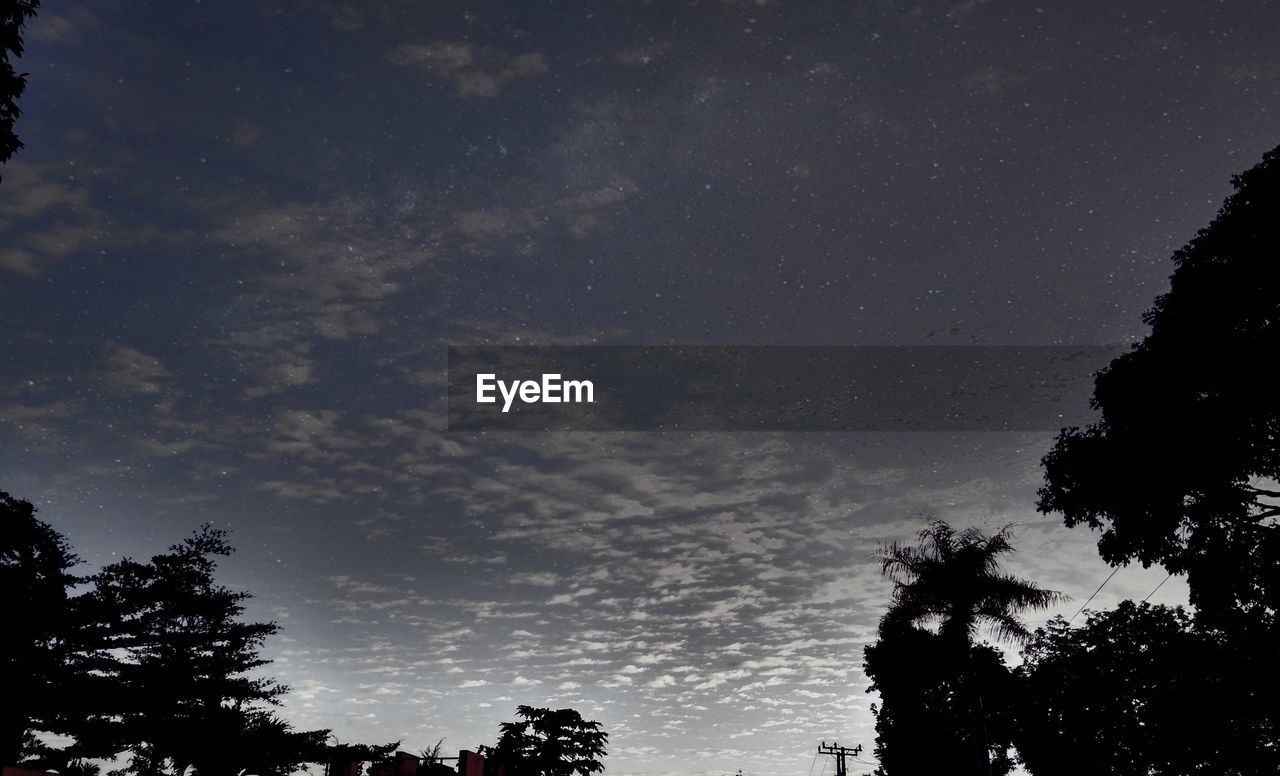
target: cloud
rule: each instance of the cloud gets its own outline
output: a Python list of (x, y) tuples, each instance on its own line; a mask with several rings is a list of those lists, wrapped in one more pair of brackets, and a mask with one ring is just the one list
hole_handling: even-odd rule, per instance
[(102, 171), (79, 171), (73, 163), (35, 165), (16, 161), (5, 165), (0, 193), (0, 252), (0, 268), (25, 275), (38, 275), (50, 266), (71, 256), (88, 250), (99, 241), (107, 220), (104, 212), (92, 203), (89, 181)]
[[(377, 203), (340, 198), (322, 204), (282, 203), (270, 208), (226, 213), (211, 236), (237, 255), (270, 257), (238, 300), (237, 306), (256, 313), (246, 326), (223, 339), (226, 344), (246, 344), (262, 350), (287, 346), (294, 354), (301, 334), (314, 334), (327, 339), (344, 340), (381, 331), (381, 306), (403, 288), (397, 278), (410, 271), (418, 271), (420, 281), (429, 276), (422, 271), (433, 257), (419, 228), (408, 226), (389, 234)], [(307, 327), (299, 333), (299, 323)]]
[(143, 394), (159, 394), (173, 381), (174, 373), (163, 365), (160, 360), (137, 349), (116, 343), (109, 343), (104, 346), (102, 355), (104, 384), (117, 392)]
[(303, 355), (310, 349), (304, 344), (296, 352), (284, 354), (259, 368), (257, 377), (258, 383), (245, 389), (245, 395), (249, 398), (257, 398), (281, 393), (290, 389), (315, 383), (317, 362)]
[(391, 49), (386, 56), (387, 61), (397, 66), (419, 69), (433, 78), (452, 82), (458, 97), (496, 98), (511, 81), (531, 78), (545, 74), (548, 70), (544, 55), (536, 52), (514, 55), (498, 49), (460, 41), (437, 41), (426, 44), (402, 44)]
[(69, 402), (61, 401), (42, 403), (36, 403), (21, 400), (11, 403), (0, 404), (0, 423), (16, 431), (27, 439), (53, 441), (53, 437), (60, 436), (58, 429), (66, 419), (70, 418), (74, 411)]
[(272, 494), (280, 498), (291, 500), (304, 500), (322, 504), (339, 500), (344, 497), (344, 493), (333, 480), (320, 479), (303, 482), (291, 482), (276, 480), (264, 480), (257, 485), (258, 489)]
[(201, 442), (197, 439), (191, 438), (175, 441), (166, 441), (146, 437), (134, 440), (135, 446), (145, 455), (156, 457), (169, 457), (183, 454), (201, 447)]
[(665, 40), (661, 42), (645, 45), (631, 46), (617, 51), (614, 55), (614, 60), (620, 64), (632, 66), (646, 66), (654, 64), (662, 60), (670, 52), (671, 44)]
[(524, 572), (511, 574), (510, 581), (512, 585), (525, 585), (541, 587), (549, 587), (554, 586), (559, 582), (560, 578), (557, 574), (546, 572)]
[(98, 22), (97, 18), (86, 6), (77, 6), (70, 8), (64, 15), (43, 10), (28, 22), (27, 36), (30, 40), (53, 44), (72, 45), (80, 43), (83, 39), (83, 34), (97, 26)]
[(976, 95), (994, 96), (1023, 85), (1028, 81), (1029, 77), (1023, 74), (1006, 71), (994, 66), (986, 66), (962, 78), (962, 82), (968, 93)]
[(314, 700), (323, 694), (329, 694), (337, 692), (334, 688), (327, 686), (319, 681), (314, 679), (305, 679), (291, 686), (291, 695), (306, 701)]
[(356, 431), (344, 429), (344, 419), (337, 411), (324, 409), (313, 410), (276, 410), (265, 431), (264, 451), (270, 454), (295, 457), (303, 459), (339, 463), (352, 460), (350, 451), (366, 446), (371, 442)]
[(556, 595), (547, 601), (548, 605), (555, 605), (576, 604), (580, 599), (591, 596), (599, 592), (598, 588), (590, 587), (584, 587), (569, 593), (564, 593)]

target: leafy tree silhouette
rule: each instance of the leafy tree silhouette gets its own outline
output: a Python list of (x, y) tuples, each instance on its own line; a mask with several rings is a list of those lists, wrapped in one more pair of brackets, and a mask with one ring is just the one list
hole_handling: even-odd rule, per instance
[(522, 705), (516, 708), (520, 721), (501, 723), (501, 734), (496, 746), (487, 751), (492, 757), (509, 765), (514, 776), (587, 776), (604, 770), (603, 759), (606, 755), (607, 734), (598, 722), (584, 720), (578, 712), (572, 709), (553, 710)]
[[(1240, 655), (1235, 644), (1193, 627), (1191, 617), (1181, 609), (1125, 601), (1114, 610), (1090, 615), (1085, 626), (1072, 629), (1059, 617), (1038, 631), (1023, 652), (1024, 662), (1019, 671), (1024, 691), (1019, 706), (1016, 746), (1028, 771), (1037, 776), (1064, 776), (1082, 773), (1104, 773), (1119, 776), (1186, 776), (1190, 774), (1273, 774), (1278, 772), (1275, 750), (1266, 745), (1256, 726), (1238, 717), (1241, 683), (1225, 680)], [(1266, 668), (1248, 661), (1243, 668), (1253, 671)]]
[(21, 112), (16, 103), (24, 91), (27, 83), (26, 74), (16, 72), (10, 57), (21, 57), (24, 49), (23, 30), (27, 20), (35, 16), (39, 6), (39, 0), (12, 0), (0, 8), (0, 163), (6, 162), (23, 144), (15, 132), (14, 125)]
[[(401, 742), (397, 741), (382, 745), (370, 745), (354, 743), (340, 743), (331, 735), (335, 742), (326, 745), (322, 752), (322, 756), (315, 761), (325, 764), (325, 776), (348, 776), (359, 771), (359, 766), (367, 762), (377, 763), (387, 759), (399, 748)], [(371, 766), (371, 771), (375, 768)]]
[[(1280, 773), (1280, 674), (1274, 664), (1280, 645), (1280, 396), (1266, 372), (1280, 348), (1280, 148), (1266, 152), (1260, 164), (1232, 179), (1234, 189), (1213, 221), (1175, 254), (1170, 291), (1159, 297), (1144, 317), (1151, 333), (1097, 374), (1093, 402), (1102, 419), (1086, 428), (1065, 428), (1043, 462), (1045, 479), (1039, 494), (1039, 510), (1061, 513), (1067, 526), (1085, 525), (1100, 532), (1099, 554), (1113, 566), (1135, 561), (1187, 576), (1197, 635), (1219, 646), (1216, 653), (1183, 672), (1182, 683), (1207, 675), (1222, 688), (1226, 698), (1213, 709), (1222, 734), (1200, 753), (1213, 752), (1213, 773)], [(1183, 772), (1191, 773), (1200, 756), (1184, 753)]]
[(457, 770), (445, 764), (443, 760), (444, 744), (445, 739), (441, 737), (432, 747), (420, 751), (421, 760), (418, 773), (422, 776), (433, 774), (440, 776), (448, 776)]
[(939, 639), (962, 668), (963, 705), (970, 715), (970, 748), (976, 776), (990, 776), (991, 764), (981, 684), (974, 655), (974, 640), (980, 626), (987, 625), (995, 637), (1024, 643), (1032, 635), (1016, 616), (1024, 610), (1045, 608), (1062, 597), (1057, 593), (1002, 572), (1000, 557), (1013, 551), (1007, 527), (989, 536), (973, 527), (957, 533), (947, 522), (934, 519), (919, 534), (919, 544), (912, 546), (893, 543), (879, 554), (882, 572), (895, 582), (891, 602), (882, 625), (891, 631), (922, 623), (937, 622)]
[(126, 656), (109, 667), (118, 688), (117, 714), (98, 734), (133, 754), (127, 771), (145, 776), (163, 773), (169, 765), (178, 773), (190, 768), (199, 776), (234, 776), (249, 767), (280, 770), (293, 763), (320, 758), (327, 731), (295, 732), (266, 711), (287, 689), (268, 679), (249, 676), (268, 662), (258, 655), (263, 640), (279, 630), (274, 623), (247, 623), (240, 620), (248, 593), (231, 590), (215, 582), (216, 559), (233, 553), (225, 532), (205, 525), (186, 540), (144, 564), (128, 559), (109, 565), (96, 575), (93, 596), (104, 611), (116, 613), (102, 643), (108, 651)]
[(6, 697), (22, 701), (0, 703), (0, 765), (17, 763), (24, 755), (50, 755), (49, 750), (36, 750), (32, 730), (60, 731), (58, 696), (66, 689), (75, 661), (67, 636), (73, 606), (69, 590), (80, 580), (70, 572), (78, 561), (65, 538), (37, 516), (32, 504), (0, 490), (0, 591), (0, 620), (4, 625), (4, 637), (0, 639), (0, 683)]
[[(939, 634), (901, 623), (886, 622), (881, 625), (877, 641), (864, 649), (864, 669), (873, 684), (868, 690), (880, 692), (881, 702), (872, 707), (876, 720), (876, 776), (923, 776), (956, 771), (957, 763), (969, 763), (973, 757), (971, 744), (972, 720), (968, 713), (965, 694), (966, 666)], [(998, 650), (981, 643), (972, 645), (973, 666), (983, 693), (988, 748), (992, 754), (991, 773), (1001, 776), (1012, 771), (1013, 715), (1016, 709), (1016, 679)]]
[(1261, 163), (1233, 179), (1234, 189), (1211, 224), (1175, 254), (1170, 292), (1158, 298), (1143, 319), (1152, 327), (1148, 336), (1097, 374), (1093, 402), (1103, 417), (1090, 427), (1065, 429), (1044, 461), (1044, 486), (1039, 492), (1039, 510), (1061, 513), (1068, 527), (1082, 524), (1101, 531), (1099, 554), (1113, 566), (1135, 560), (1146, 566), (1159, 563), (1172, 573), (1186, 574), (1199, 622), (1234, 631), (1259, 625), (1274, 629), (1280, 604), (1280, 448), (1280, 393), (1266, 373), (1280, 351), (1280, 150), (1265, 153)]
[(98, 763), (75, 756), (70, 748), (59, 748), (40, 743), (33, 734), (28, 739), (27, 753), (21, 763), (21, 767), (38, 770), (55, 771), (62, 776), (99, 776), (102, 768)]
[(445, 764), (443, 756), (443, 747), (444, 739), (442, 738), (433, 746), (420, 752), (415, 756), (408, 752), (397, 751), (398, 744), (385, 752), (366, 769), (367, 776), (399, 776), (410, 772), (416, 776), (447, 776), (458, 773), (456, 769)]
[[(234, 776), (248, 771), (261, 776), (286, 776), (308, 763), (325, 763), (329, 776), (348, 776), (352, 764), (379, 760), (398, 747), (398, 742), (381, 746), (329, 743), (329, 730), (297, 731), (269, 709), (286, 688), (251, 673), (267, 664), (258, 653), (264, 639), (278, 630), (274, 623), (247, 623), (240, 620), (248, 593), (233, 591), (215, 583), (217, 559), (233, 552), (224, 532), (204, 526), (191, 537), (145, 563), (124, 559), (87, 578), (70, 574), (78, 561), (65, 537), (37, 517), (33, 505), (0, 491), (0, 617), (6, 638), (0, 639), (0, 684), (7, 697), (23, 701), (0, 704), (0, 765), (20, 763), (73, 776), (97, 776), (100, 767), (88, 759), (110, 760), (127, 751), (131, 761), (120, 773)], [(58, 749), (40, 742), (37, 731), (71, 735), (74, 743)], [(76, 585), (92, 582), (90, 591), (71, 594)]]
[(256, 709), (247, 711), (234, 707), (221, 706), (210, 715), (200, 715), (195, 727), (185, 732), (192, 743), (199, 745), (199, 755), (190, 761), (195, 773), (201, 776), (236, 776), (250, 772), (256, 776), (287, 776), (298, 771), (304, 764), (323, 761), (329, 730), (294, 731), (289, 723), (269, 711)]

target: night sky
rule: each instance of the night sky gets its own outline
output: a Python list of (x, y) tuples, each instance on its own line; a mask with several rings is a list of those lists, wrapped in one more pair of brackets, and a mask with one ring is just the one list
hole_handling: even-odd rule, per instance
[[(33, 501), (93, 567), (122, 555), (149, 557), (207, 521), (232, 530), (239, 553), (223, 565), (222, 580), (255, 593), (249, 614), (283, 625), (268, 647), (295, 726), (333, 728), (339, 739), (465, 749), (493, 741), (518, 704), (576, 708), (610, 732), (608, 773), (805, 773), (820, 738), (872, 748), (872, 702), (860, 664), (891, 589), (868, 557), (883, 542), (912, 537), (928, 514), (991, 528), (1018, 522), (1012, 570), (1073, 597), (1057, 610), (1070, 616), (1108, 574), (1089, 533), (1034, 512), (1034, 493), (1053, 433), (458, 433), (445, 430), (445, 355), (448, 344), (1030, 345), (1131, 343), (1145, 334), (1140, 315), (1167, 286), (1171, 253), (1211, 220), (1236, 174), (1280, 141), (1280, 5), (1264, 2), (654, 2), (139, 2), (47, 0), (28, 30), (20, 153), (0, 170), (0, 322), (0, 488)], [(1093, 605), (1149, 594), (1166, 572), (1133, 568), (1118, 572)], [(1175, 577), (1152, 600), (1185, 601), (1185, 585)]]

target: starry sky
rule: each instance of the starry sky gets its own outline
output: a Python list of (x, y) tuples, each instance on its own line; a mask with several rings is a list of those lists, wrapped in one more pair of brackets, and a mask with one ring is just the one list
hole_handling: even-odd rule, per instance
[[(267, 650), (277, 676), (292, 686), (283, 711), (299, 727), (331, 727), (341, 739), (462, 748), (492, 741), (517, 704), (576, 708), (611, 732), (609, 774), (805, 773), (820, 738), (871, 747), (873, 718), (860, 661), (891, 589), (868, 558), (882, 542), (910, 538), (928, 514), (989, 528), (1018, 523), (1013, 570), (1073, 597), (1057, 611), (1072, 614), (1107, 575), (1088, 533), (1033, 511), (1039, 464), (1053, 433), (590, 433), (448, 432), (445, 423), (445, 356), (448, 345), (1097, 345), (1141, 338), (1141, 313), (1167, 285), (1171, 253), (1211, 219), (1236, 174), (1280, 141), (1280, 6), (1264, 2), (528, 2), (48, 0), (28, 30), (20, 153), (0, 170), (0, 322), (0, 488), (33, 501), (92, 566), (161, 550), (206, 520), (232, 530), (239, 553), (223, 565), (223, 581), (255, 593), (249, 614), (282, 624)], [(1092, 605), (1146, 595), (1166, 574), (1132, 567), (1117, 574)], [(1185, 586), (1174, 578), (1152, 600), (1185, 601)]]

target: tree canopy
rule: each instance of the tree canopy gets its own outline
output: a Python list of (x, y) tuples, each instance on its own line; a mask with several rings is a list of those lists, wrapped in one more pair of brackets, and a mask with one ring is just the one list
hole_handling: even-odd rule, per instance
[[(0, 640), (0, 686), (22, 703), (5, 703), (0, 712), (0, 764), (25, 764), (76, 776), (96, 776), (100, 769), (91, 760), (127, 759), (118, 774), (228, 776), (249, 772), (262, 776), (286, 776), (308, 763), (325, 763), (335, 775), (355, 763), (380, 759), (396, 747), (329, 743), (329, 730), (298, 731), (272, 710), (286, 688), (261, 674), (268, 662), (259, 654), (265, 640), (278, 631), (277, 625), (243, 620), (247, 592), (229, 589), (216, 581), (218, 560), (234, 552), (226, 532), (206, 525), (181, 542), (144, 562), (126, 558), (84, 577), (71, 574), (78, 561), (65, 537), (38, 518), (32, 504), (0, 492), (0, 617), (7, 637)], [(68, 737), (71, 742), (55, 747), (41, 740), (46, 732)]]
[(1001, 566), (1001, 557), (1013, 551), (1008, 526), (988, 536), (975, 528), (957, 531), (945, 521), (933, 519), (920, 531), (917, 545), (891, 544), (879, 556), (883, 573), (895, 583), (886, 619), (913, 624), (931, 621), (938, 623), (940, 635), (949, 642), (967, 647), (984, 624), (999, 638), (1022, 641), (1031, 635), (1018, 619), (1019, 612), (1043, 608), (1062, 598), (1059, 594), (1005, 573)]
[(10, 0), (0, 12), (0, 164), (6, 161), (23, 146), (15, 131), (15, 123), (21, 112), (17, 104), (27, 84), (26, 74), (18, 72), (11, 60), (12, 57), (21, 57), (24, 49), (23, 32), (26, 22), (36, 14), (40, 0)]
[[(112, 667), (115, 679), (130, 704), (110, 725), (118, 742), (134, 753), (131, 770), (144, 776), (158, 773), (167, 761), (180, 770), (190, 766), (198, 776), (223, 776), (246, 766), (229, 760), (262, 748), (258, 740), (274, 732), (279, 734), (274, 745), (282, 749), (301, 744), (282, 723), (263, 712), (287, 689), (252, 673), (267, 663), (258, 653), (265, 639), (279, 630), (274, 623), (247, 623), (240, 620), (248, 593), (231, 590), (215, 582), (217, 558), (233, 553), (224, 531), (206, 526), (145, 564), (127, 558), (104, 568), (95, 578), (94, 600), (115, 616), (103, 646), (125, 657)], [(210, 739), (225, 743), (209, 747)]]
[(1225, 624), (1243, 617), (1254, 622), (1273, 621), (1280, 604), (1280, 426), (1280, 394), (1267, 374), (1280, 348), (1280, 148), (1267, 153), (1260, 164), (1233, 179), (1234, 193), (1226, 200), (1216, 218), (1175, 255), (1170, 288), (1145, 315), (1151, 333), (1097, 374), (1093, 403), (1102, 418), (1086, 428), (1066, 428), (1044, 460), (1045, 482), (1038, 495), (1041, 512), (1060, 512), (1068, 526), (1083, 525), (1100, 530), (1099, 552), (1109, 563), (1161, 564), (1172, 573), (1187, 574), (1197, 615)]
[(0, 703), (0, 764), (17, 762), (33, 729), (58, 729), (60, 708), (53, 700), (63, 692), (73, 676), (71, 587), (80, 580), (70, 572), (78, 561), (65, 538), (37, 516), (33, 505), (0, 490), (0, 592), (0, 622), (4, 622), (4, 638), (0, 638), (0, 685), (9, 697), (22, 698), (22, 703)]
[[(975, 774), (982, 776), (992, 773), (992, 747), (988, 735), (982, 680), (975, 657), (974, 639), (980, 626), (987, 625), (997, 637), (1024, 642), (1031, 636), (1017, 616), (1023, 611), (1044, 608), (1062, 596), (1002, 571), (1001, 557), (1013, 551), (1007, 527), (988, 536), (974, 527), (958, 532), (945, 521), (934, 519), (920, 533), (917, 545), (892, 544), (879, 554), (882, 572), (895, 582), (889, 608), (882, 621), (881, 633), (921, 648), (929, 641), (909, 631), (919, 624), (934, 623), (938, 626), (936, 645), (948, 656), (933, 668), (945, 667), (938, 689), (943, 692), (954, 692), (955, 707), (967, 709), (969, 717), (969, 745)], [(906, 697), (895, 692), (886, 696), (883, 713), (893, 713)], [(995, 765), (1007, 769), (1003, 749), (995, 749)], [(879, 738), (878, 746), (888, 749), (893, 738)]]
[(1084, 625), (1073, 628), (1059, 617), (1040, 630), (1023, 652), (1015, 743), (1025, 767), (1036, 776), (1065, 776), (1081, 773), (1105, 773), (1117, 776), (1184, 776), (1188, 774), (1258, 776), (1280, 772), (1280, 753), (1272, 743), (1278, 740), (1268, 707), (1274, 704), (1274, 668), (1254, 649), (1193, 626), (1192, 618), (1181, 609), (1125, 601), (1113, 610), (1091, 614)]
[[(874, 752), (879, 765), (877, 776), (924, 776), (928, 774), (963, 772), (962, 767), (972, 761), (972, 724), (966, 691), (968, 665), (939, 634), (913, 626), (884, 622), (880, 628), (877, 641), (864, 649), (864, 671), (873, 684), (867, 690), (879, 693), (880, 702), (874, 705), (876, 740)], [(1014, 676), (1005, 663), (1002, 653), (986, 644), (973, 646), (972, 665), (983, 694), (983, 710), (992, 774), (1003, 776), (1011, 771), (1016, 687)]]
[(603, 759), (606, 755), (607, 734), (599, 722), (584, 720), (578, 712), (569, 708), (555, 710), (522, 705), (517, 708), (518, 721), (501, 723), (500, 738), (492, 751), (493, 757), (511, 765), (516, 776), (587, 776), (604, 770)]

